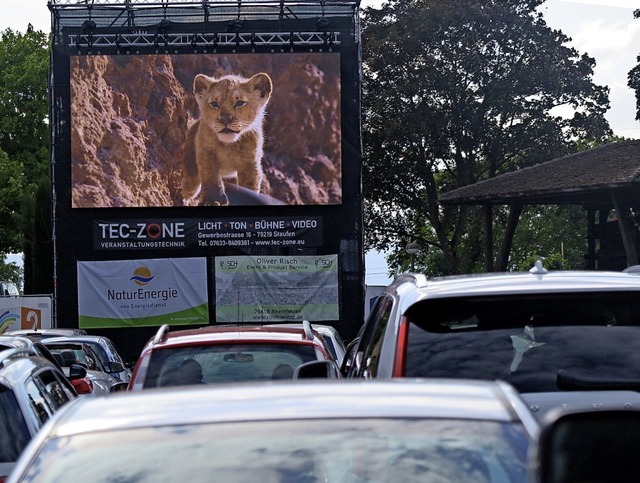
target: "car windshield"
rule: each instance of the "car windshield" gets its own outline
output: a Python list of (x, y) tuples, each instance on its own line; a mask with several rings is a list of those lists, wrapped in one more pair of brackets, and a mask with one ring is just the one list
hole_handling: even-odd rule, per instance
[[(210, 383), (236, 382), (291, 378), (296, 367), (305, 362), (317, 360), (314, 347), (308, 344), (257, 344), (224, 344), (209, 346), (184, 347), (158, 350), (153, 351), (144, 384), (144, 388), (170, 386), (203, 382)], [(201, 367), (198, 375), (194, 361)]]
[(637, 295), (632, 293), (604, 294), (596, 292), (570, 295), (550, 295), (432, 300), (419, 303), (406, 313), (410, 323), (406, 359), (406, 377), (450, 377), (506, 380), (522, 392), (532, 392), (596, 388), (604, 389), (640, 387), (640, 360), (637, 356), (640, 350), (640, 306), (637, 302)]
[(72, 436), (50, 440), (39, 454), (22, 481), (37, 483), (61, 481), (77, 468), (83, 468), (83, 479), (95, 483), (119, 481), (129, 482), (188, 481), (193, 483), (214, 481), (275, 483), (326, 482), (424, 482), (509, 483), (526, 481), (526, 457), (528, 441), (521, 427), (511, 423), (438, 419), (338, 419), (320, 421), (316, 424), (308, 421), (269, 421), (160, 427)]

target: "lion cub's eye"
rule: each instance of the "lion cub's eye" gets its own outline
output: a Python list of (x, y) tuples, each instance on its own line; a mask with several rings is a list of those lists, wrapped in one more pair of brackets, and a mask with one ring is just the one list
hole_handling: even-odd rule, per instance
[(211, 101), (209, 104), (211, 108), (218, 109), (219, 107), (219, 102), (217, 101)]
[(246, 101), (240, 100), (236, 100), (234, 106), (235, 108), (244, 107), (242, 106), (246, 105)]

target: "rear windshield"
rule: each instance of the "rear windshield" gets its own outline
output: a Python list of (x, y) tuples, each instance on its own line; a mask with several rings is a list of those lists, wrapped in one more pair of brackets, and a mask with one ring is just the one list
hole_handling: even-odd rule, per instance
[(457, 299), (424, 301), (406, 313), (410, 322), (406, 367), (406, 377), (452, 377), (457, 378), (504, 379), (523, 392), (532, 392), (574, 389), (640, 388), (640, 307), (638, 295), (632, 293), (582, 294)]
[(526, 460), (529, 442), (520, 424), (503, 422), (439, 419), (353, 419), (316, 420), (282, 420), (140, 428), (117, 431), (101, 431), (49, 440), (22, 480), (34, 483), (55, 483), (68, 480), (70, 468), (82, 468), (82, 480), (94, 483), (124, 482), (135, 483), (169, 481), (244, 483), (258, 481), (262, 483), (338, 483), (353, 482), (386, 483), (390, 482), (523, 483), (527, 481)]
[(221, 344), (222, 345), (173, 348), (153, 351), (144, 385), (145, 388), (188, 384), (236, 382), (276, 379), (291, 379), (295, 368), (305, 362), (317, 360), (314, 347), (308, 344)]
[(0, 385), (0, 463), (15, 462), (22, 451), (30, 439), (30, 434), (17, 400), (12, 390), (4, 386)]

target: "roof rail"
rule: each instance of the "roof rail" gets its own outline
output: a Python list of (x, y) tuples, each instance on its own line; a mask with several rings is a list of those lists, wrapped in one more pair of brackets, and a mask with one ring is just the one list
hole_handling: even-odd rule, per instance
[(309, 340), (313, 340), (314, 338), (313, 330), (311, 324), (308, 320), (303, 320), (303, 327), (305, 335), (305, 338)]
[(164, 337), (168, 334), (169, 330), (169, 324), (165, 324), (160, 327), (155, 335), (153, 340), (152, 343), (154, 345), (162, 341)]
[(397, 285), (401, 283), (411, 283), (417, 287), (417, 288), (421, 288), (427, 286), (428, 280), (427, 276), (423, 274), (417, 273), (404, 273), (399, 275), (393, 280), (392, 285)]
[(33, 356), (37, 356), (39, 354), (31, 348), (15, 348), (13, 349), (8, 349), (0, 352), (0, 367), (4, 366), (5, 361), (16, 358)]

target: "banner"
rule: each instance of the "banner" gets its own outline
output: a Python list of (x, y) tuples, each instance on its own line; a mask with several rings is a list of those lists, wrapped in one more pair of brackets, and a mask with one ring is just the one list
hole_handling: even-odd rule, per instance
[(172, 325), (197, 325), (209, 323), (208, 308), (206, 264), (206, 258), (175, 258), (165, 259), (77, 262), (79, 328), (103, 328), (126, 327)]
[(221, 323), (252, 322), (256, 323), (306, 320), (313, 321), (338, 320), (339, 316), (338, 255), (314, 256), (277, 256), (228, 256), (215, 258), (216, 314), (216, 322)]
[(52, 308), (52, 298), (49, 296), (19, 296), (17, 297), (0, 297), (0, 334), (7, 331), (28, 329), (29, 330), (35, 329), (51, 328)]

